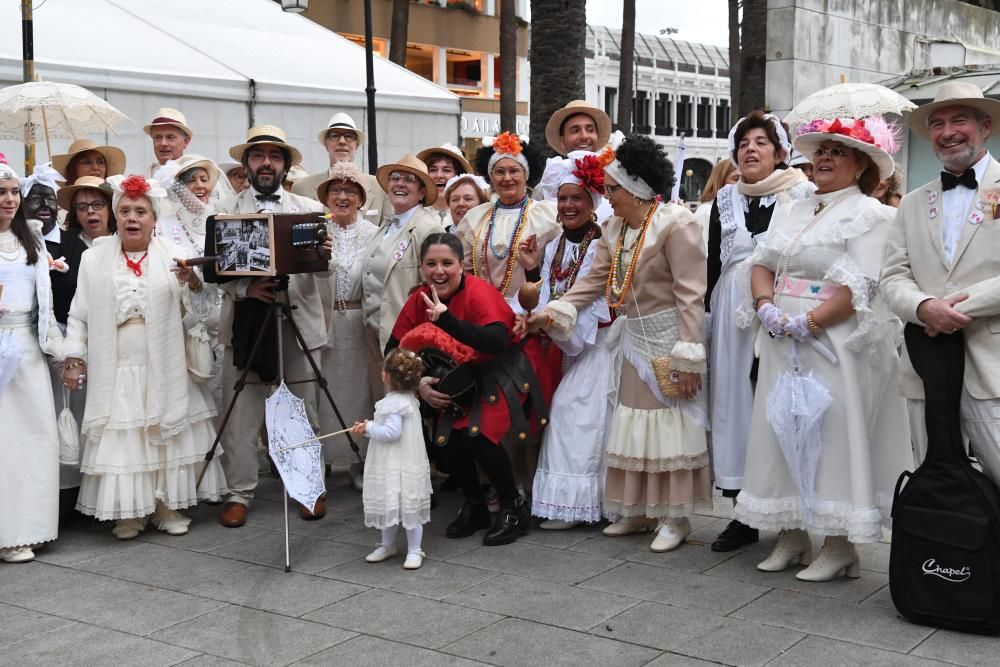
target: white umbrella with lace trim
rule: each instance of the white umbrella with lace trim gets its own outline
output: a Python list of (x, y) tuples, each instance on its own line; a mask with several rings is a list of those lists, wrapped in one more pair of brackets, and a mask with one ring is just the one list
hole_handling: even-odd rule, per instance
[(915, 109), (917, 105), (893, 90), (874, 83), (841, 83), (818, 91), (801, 100), (783, 119), (791, 128), (813, 120), (832, 120), (838, 118), (866, 118), (873, 115), (898, 114)]

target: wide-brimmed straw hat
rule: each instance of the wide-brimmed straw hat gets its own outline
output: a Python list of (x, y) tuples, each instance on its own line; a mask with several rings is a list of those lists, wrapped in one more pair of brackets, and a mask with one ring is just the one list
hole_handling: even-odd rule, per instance
[(177, 177), (179, 181), (184, 173), (195, 168), (202, 168), (206, 170), (210, 181), (210, 190), (214, 190), (221, 173), (221, 171), (216, 163), (210, 159), (206, 157), (194, 154), (185, 154), (176, 160), (178, 166)]
[(104, 157), (107, 169), (106, 177), (124, 173), (126, 161), (125, 153), (120, 149), (112, 146), (100, 146), (95, 141), (88, 139), (79, 139), (71, 144), (66, 154), (52, 155), (52, 165), (55, 170), (68, 179), (67, 169), (74, 157), (88, 151), (96, 151)]
[(406, 154), (395, 163), (384, 165), (378, 168), (376, 175), (377, 181), (384, 191), (389, 192), (389, 176), (394, 171), (401, 171), (414, 174), (425, 185), (425, 205), (431, 205), (437, 198), (436, 185), (430, 177), (425, 163), (412, 154)]
[(274, 125), (257, 125), (248, 130), (247, 139), (245, 143), (234, 146), (229, 149), (229, 153), (232, 158), (242, 163), (243, 154), (252, 146), (266, 144), (275, 145), (290, 151), (292, 158), (290, 165), (286, 165), (288, 169), (302, 161), (301, 151), (287, 143), (287, 136), (284, 130)]
[(427, 148), (417, 153), (416, 157), (428, 165), (434, 156), (446, 157), (454, 160), (459, 163), (462, 173), (472, 173), (474, 170), (469, 162), (458, 147), (448, 143), (442, 144), (444, 145)]
[(182, 130), (189, 137), (193, 137), (193, 133), (191, 129), (187, 124), (186, 118), (182, 112), (172, 108), (164, 107), (159, 109), (152, 120), (148, 124), (144, 125), (143, 130), (147, 135), (151, 135), (151, 131), (153, 127), (162, 126), (175, 126)]
[(86, 189), (97, 191), (106, 196), (108, 200), (108, 205), (110, 206), (114, 193), (113, 188), (103, 179), (93, 176), (81, 176), (71, 185), (60, 187), (57, 193), (58, 206), (64, 210), (69, 211), (73, 198), (78, 191)]
[[(885, 124), (884, 120), (880, 117), (865, 119), (836, 119), (832, 121), (814, 121), (799, 128), (799, 132), (805, 131), (794, 139), (793, 145), (796, 150), (811, 160), (820, 144), (826, 141), (837, 142), (866, 154), (870, 157), (878, 169), (880, 181), (889, 178), (895, 170), (895, 164), (889, 150), (894, 150), (895, 139), (891, 136), (893, 129)], [(866, 126), (866, 122), (871, 124), (872, 129), (876, 129), (876, 135), (883, 134), (879, 130), (884, 129), (888, 136), (874, 136)]]
[(992, 120), (991, 136), (997, 134), (1000, 130), (1000, 101), (984, 97), (982, 90), (976, 84), (960, 81), (949, 81), (940, 85), (933, 101), (917, 108), (910, 115), (908, 122), (910, 130), (925, 138), (929, 138), (928, 120), (931, 114), (941, 108), (955, 106), (963, 106), (975, 108), (990, 116)]
[(321, 144), (325, 145), (327, 135), (330, 130), (337, 129), (350, 130), (356, 134), (358, 141), (358, 148), (364, 143), (366, 137), (365, 133), (358, 129), (353, 118), (347, 114), (342, 112), (338, 112), (331, 117), (328, 123), (328, 126), (319, 131), (318, 138)]
[(563, 122), (572, 115), (583, 114), (589, 116), (594, 120), (597, 128), (598, 140), (594, 151), (600, 151), (608, 142), (612, 129), (612, 125), (609, 115), (602, 110), (589, 104), (584, 100), (573, 100), (554, 113), (547, 122), (545, 129), (545, 135), (547, 143), (562, 156), (568, 152), (561, 138), (561, 130)]
[(326, 206), (328, 189), (333, 182), (338, 181), (343, 181), (350, 182), (356, 185), (360, 195), (360, 205), (363, 205), (367, 199), (367, 194), (362, 179), (362, 172), (354, 163), (346, 162), (339, 162), (330, 167), (328, 178), (319, 184), (317, 188), (317, 200)]

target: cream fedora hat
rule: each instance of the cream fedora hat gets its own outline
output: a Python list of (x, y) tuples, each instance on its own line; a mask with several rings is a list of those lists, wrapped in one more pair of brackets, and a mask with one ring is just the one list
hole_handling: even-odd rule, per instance
[(193, 137), (193, 133), (191, 129), (187, 124), (186, 118), (182, 112), (172, 108), (164, 107), (159, 109), (150, 123), (144, 125), (143, 129), (146, 134), (150, 136), (152, 127), (173, 125), (179, 128), (186, 133), (188, 137)]
[(246, 142), (232, 147), (228, 150), (231, 158), (242, 163), (243, 154), (252, 146), (259, 144), (272, 144), (289, 150), (292, 157), (292, 164), (286, 165), (288, 169), (301, 162), (302, 156), (299, 150), (287, 143), (287, 137), (284, 130), (274, 125), (259, 125), (249, 128)]
[(414, 174), (425, 186), (424, 204), (428, 205), (433, 204), (437, 197), (436, 185), (430, 177), (425, 163), (412, 154), (406, 154), (395, 163), (380, 166), (376, 173), (376, 178), (379, 184), (385, 192), (389, 192), (389, 176), (394, 171), (402, 171)]
[(908, 123), (910, 129), (924, 138), (929, 138), (928, 120), (935, 111), (941, 108), (953, 106), (963, 106), (975, 108), (989, 115), (993, 119), (991, 135), (997, 134), (1000, 130), (1000, 101), (984, 97), (982, 90), (975, 84), (959, 81), (949, 81), (940, 85), (933, 101), (917, 108), (910, 115)]
[(573, 115), (582, 114), (589, 116), (593, 119), (597, 127), (598, 141), (594, 151), (599, 152), (608, 142), (612, 129), (612, 125), (609, 115), (602, 110), (589, 104), (584, 100), (573, 100), (557, 111), (550, 117), (545, 128), (545, 135), (547, 143), (562, 156), (568, 152), (564, 146), (561, 136), (561, 129), (565, 120)]

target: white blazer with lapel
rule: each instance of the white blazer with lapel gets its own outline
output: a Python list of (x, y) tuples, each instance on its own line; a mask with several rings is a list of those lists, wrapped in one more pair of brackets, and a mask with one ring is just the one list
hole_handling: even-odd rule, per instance
[[(1000, 198), (1000, 163), (991, 158), (969, 210), (963, 212), (962, 230), (951, 263), (946, 256), (941, 235), (944, 216), (941, 209), (942, 187), (940, 177), (903, 197), (888, 241), (880, 289), (891, 309), (906, 322), (920, 323), (915, 311), (921, 302), (932, 297), (941, 298), (968, 293), (969, 299), (956, 305), (956, 309), (974, 318), (965, 329), (966, 355), (965, 386), (974, 398), (1000, 398), (1000, 255), (1000, 206), (994, 215), (990, 198)], [(902, 365), (907, 376), (903, 382), (904, 394), (912, 397), (923, 392), (906, 359)]]

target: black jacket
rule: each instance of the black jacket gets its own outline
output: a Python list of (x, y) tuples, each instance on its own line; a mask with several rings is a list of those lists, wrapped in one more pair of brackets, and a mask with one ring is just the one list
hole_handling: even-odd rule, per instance
[(53, 298), (53, 307), (56, 320), (64, 325), (67, 321), (69, 309), (76, 290), (79, 268), (83, 252), (89, 248), (75, 234), (61, 229), (59, 244), (46, 240), (46, 249), (53, 259), (64, 257), (70, 271), (63, 273), (53, 270), (50, 273)]

